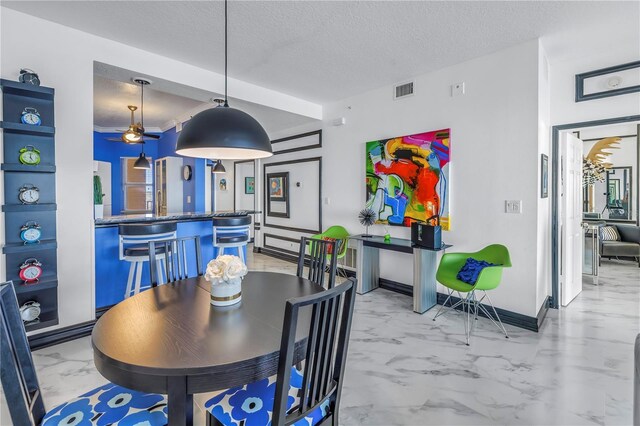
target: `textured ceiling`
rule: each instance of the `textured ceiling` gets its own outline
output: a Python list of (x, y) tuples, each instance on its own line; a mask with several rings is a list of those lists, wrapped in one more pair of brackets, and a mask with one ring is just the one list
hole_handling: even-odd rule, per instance
[[(454, 2), (284, 1), (229, 1), (229, 72), (233, 77), (316, 102), (333, 101), (489, 53), (541, 36), (548, 41), (547, 50), (553, 62), (554, 54), (585, 55), (598, 48), (604, 49), (612, 43), (639, 43), (640, 2), (519, 2)], [(219, 1), (110, 1), (2, 1), (2, 5), (72, 27), (218, 72), (223, 71), (223, 3)]]
[[(152, 81), (151, 85), (145, 87), (144, 102), (145, 128), (159, 128), (163, 131), (174, 126), (174, 120), (184, 121), (202, 110), (213, 106), (211, 99), (224, 96), (160, 79), (147, 75), (143, 75), (118, 67), (96, 62), (94, 66), (94, 125), (99, 127), (125, 129), (130, 122), (130, 113), (126, 105), (140, 106), (140, 86), (132, 82), (132, 78), (141, 77)], [(230, 106), (246, 112), (258, 120), (270, 135), (318, 121), (311, 118), (229, 97)], [(135, 120), (140, 121), (139, 109), (135, 114)]]
[[(140, 86), (132, 83), (127, 83), (109, 79), (94, 75), (94, 125), (101, 127), (126, 129), (130, 122), (130, 113), (126, 105), (134, 105), (140, 107)], [(158, 91), (147, 85), (144, 98), (145, 128), (163, 128), (172, 120), (201, 105), (199, 101)], [(135, 121), (140, 121), (140, 108), (135, 113)]]

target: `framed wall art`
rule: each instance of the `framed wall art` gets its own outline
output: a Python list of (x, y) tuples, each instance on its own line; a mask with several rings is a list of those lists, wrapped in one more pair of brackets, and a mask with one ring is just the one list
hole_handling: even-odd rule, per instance
[(412, 222), (427, 222), (434, 225), (440, 224), (443, 230), (450, 230), (450, 218), (449, 207), (450, 191), (448, 186), (451, 148), (450, 129), (439, 130), (366, 142), (366, 206), (374, 211), (377, 217), (376, 223), (395, 226), (411, 226)]
[(266, 187), (267, 215), (277, 217), (289, 218), (289, 172), (279, 172), (277, 173), (269, 173), (266, 177)]
[(245, 177), (245, 194), (255, 194), (255, 177)]
[(541, 154), (541, 198), (548, 198), (548, 180), (549, 182), (548, 175), (549, 177), (548, 168), (548, 156), (545, 154)]

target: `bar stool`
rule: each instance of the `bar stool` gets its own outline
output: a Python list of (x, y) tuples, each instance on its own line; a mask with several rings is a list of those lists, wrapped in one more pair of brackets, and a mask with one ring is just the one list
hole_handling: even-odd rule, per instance
[(235, 251), (244, 264), (246, 261), (246, 247), (250, 238), (250, 232), (251, 216), (232, 216), (216, 217), (212, 218), (213, 228), (213, 235), (214, 257), (225, 254), (225, 251)]
[[(150, 258), (149, 253), (148, 243), (152, 241), (175, 238), (177, 234), (177, 226), (176, 222), (160, 222), (162, 223), (140, 224), (128, 224), (124, 223), (119, 225), (119, 259), (124, 261), (131, 262), (127, 283), (126, 291), (124, 297), (127, 298), (134, 294), (138, 294), (141, 289), (142, 272), (145, 262), (149, 262)], [(165, 259), (164, 247), (160, 245), (156, 249), (156, 259), (159, 271), (163, 269), (162, 263)]]

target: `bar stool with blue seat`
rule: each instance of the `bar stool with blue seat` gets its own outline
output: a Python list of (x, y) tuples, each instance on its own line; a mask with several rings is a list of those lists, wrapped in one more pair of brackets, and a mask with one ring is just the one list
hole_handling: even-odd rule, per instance
[(213, 235), (214, 257), (226, 254), (236, 254), (246, 264), (246, 248), (250, 238), (250, 232), (251, 216), (224, 216), (212, 218), (213, 228)]
[[(177, 225), (176, 222), (161, 222), (159, 223), (152, 223), (132, 224), (124, 223), (119, 225), (119, 259), (124, 261), (131, 262), (124, 298), (128, 298), (133, 294), (139, 293), (141, 289), (142, 273), (144, 263), (150, 261), (148, 242), (176, 238)], [(156, 249), (156, 260), (158, 263), (158, 269), (162, 270), (161, 262), (164, 262), (164, 246), (159, 245)], [(144, 288), (151, 287), (149, 285)]]

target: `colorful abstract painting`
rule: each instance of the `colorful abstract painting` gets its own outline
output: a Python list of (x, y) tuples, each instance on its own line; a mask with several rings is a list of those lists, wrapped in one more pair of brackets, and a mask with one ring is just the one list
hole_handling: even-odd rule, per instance
[(421, 221), (441, 225), (443, 230), (450, 230), (449, 198), (450, 137), (450, 129), (434, 131), (382, 140), (366, 142), (366, 205), (377, 213), (378, 217), (377, 223), (399, 226), (410, 226), (413, 221)]

